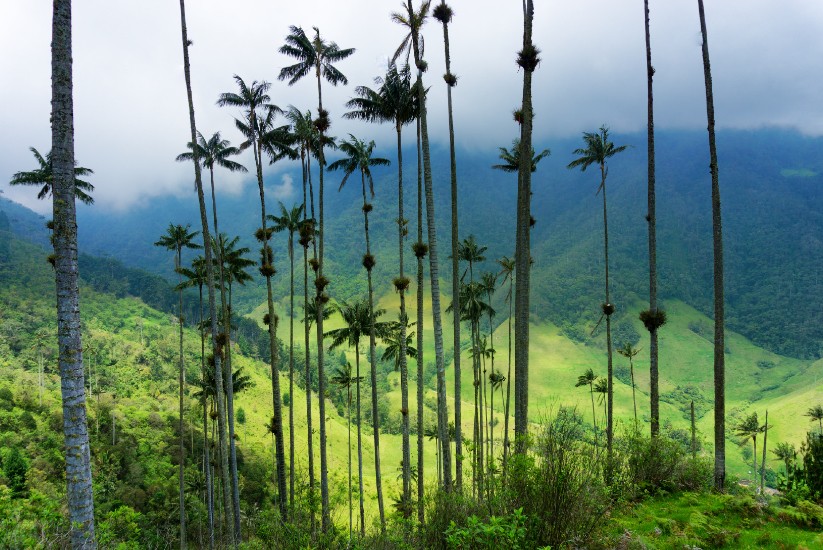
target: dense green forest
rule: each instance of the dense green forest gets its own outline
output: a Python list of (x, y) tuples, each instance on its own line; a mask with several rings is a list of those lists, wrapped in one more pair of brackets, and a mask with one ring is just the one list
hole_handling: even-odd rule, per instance
[[(403, 36), (372, 86), (354, 86), (341, 117), (363, 124), (356, 135), (334, 136), (342, 109), (327, 91), (349, 85), (344, 64), (357, 50), (292, 24), (276, 48), (279, 66), (270, 82), (233, 75), (230, 85), (209, 97), (212, 111), (225, 114), (232, 131), (202, 133), (201, 66), (180, 0), (180, 34), (189, 131), (174, 159), (194, 169), (194, 198), (163, 198), (126, 212), (95, 207), (94, 171), (76, 160), (71, 0), (54, 0), (52, 17), (50, 149), (9, 177), (11, 186), (36, 186), (37, 199), (51, 199), (51, 220), (0, 197), (0, 548), (379, 548), (384, 549), (775, 548), (823, 546), (823, 314), (818, 305), (823, 202), (821, 140), (785, 130), (717, 131), (704, 1), (698, 2), (708, 141), (702, 132), (655, 131), (649, 8), (645, 7), (647, 122), (644, 134), (616, 134), (607, 126), (543, 144), (533, 79), (545, 55), (534, 39), (534, 1), (522, 1), (522, 41), (510, 62), (523, 89), (509, 120), (514, 134), (495, 152), (462, 148), (455, 124), (450, 26), (455, 12), (445, 3), (405, 1), (389, 18)], [(434, 86), (422, 30), (442, 33), (446, 85)], [(316, 85), (316, 108), (274, 105), (278, 86)], [(241, 196), (224, 194), (219, 183), (228, 171), (246, 175)], [(393, 126), (395, 142), (377, 144), (366, 135), (382, 122)], [(448, 150), (435, 129), (434, 115), (448, 120)], [(432, 93), (447, 96), (445, 113), (429, 112)]]

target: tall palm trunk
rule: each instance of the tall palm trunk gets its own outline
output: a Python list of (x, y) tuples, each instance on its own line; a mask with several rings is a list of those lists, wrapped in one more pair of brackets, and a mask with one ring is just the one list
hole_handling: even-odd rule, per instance
[(400, 120), (396, 121), (397, 143), (398, 169), (398, 231), (399, 271), (400, 285), (398, 289), (400, 296), (400, 358), (399, 362), (401, 383), (402, 444), (403, 480), (403, 494), (404, 502), (411, 503), (411, 462), (410, 439), (408, 381), (407, 345), (406, 341), (408, 318), (406, 307), (405, 293), (408, 287), (408, 281), (405, 277), (404, 268), (404, 238), (407, 231), (407, 223), (404, 217), (403, 177), (402, 168), (402, 125)]
[[(351, 382), (349, 373), (349, 378), (346, 385), (347, 393), (347, 421), (348, 443), (348, 496), (349, 518), (349, 547), (351, 545), (353, 526), (353, 513), (352, 490), (352, 457), (351, 434), (351, 389), (350, 384)], [(350, 373), (350, 363), (349, 365), (349, 371)]]
[(630, 372), (632, 388), (633, 404), (634, 409), (635, 431), (639, 430), (638, 429), (637, 404), (636, 403), (636, 387), (635, 383), (633, 365), (633, 361), (630, 356)]
[(508, 468), (508, 459), (510, 447), (509, 434), (510, 401), (511, 393), (512, 365), (512, 318), (513, 281), (510, 277), (509, 302), (508, 329), (508, 369), (506, 383), (505, 410), (504, 414), (503, 473), (504, 483), (507, 478)]
[(360, 359), (359, 341), (355, 344), (356, 374), (356, 398), (357, 420), (357, 443), (358, 465), (359, 497), (359, 509), (360, 529), (361, 537), (365, 537), (364, 491), (363, 480), (362, 431), (361, 393)]
[(459, 240), (457, 179), (452, 98), (452, 88), (456, 83), (456, 79), (450, 69), (450, 50), (448, 25), (452, 17), (452, 10), (442, 0), (434, 15), (441, 21), (443, 28), (444, 45), (446, 72), (444, 76), (447, 86), (447, 102), (449, 133), (450, 157), (451, 222), (452, 293), (453, 299), (453, 314), (454, 370), (454, 400), (456, 472), (456, 488), (458, 492), (462, 491), (462, 438), (461, 415), (462, 392), (461, 379), (461, 355), (459, 287), (459, 260), (458, 256)]
[(223, 321), (225, 373), (229, 447), (229, 459), (231, 483), (232, 504), (234, 524), (234, 534), (236, 541), (241, 542), (239, 489), (236, 454), (233, 390), (233, 375), (231, 357), (231, 327), (230, 298), (227, 302), (226, 279), (224, 267), (223, 244), (220, 239), (214, 182), (213, 168), (209, 168), (210, 178), (214, 228), (216, 241), (218, 245), (218, 258), (221, 302)]
[[(417, 456), (418, 460), (417, 495), (417, 501), (418, 521), (422, 524), (425, 518), (424, 513), (424, 460), (423, 449), (424, 425), (423, 421), (424, 403), (424, 385), (423, 314), (424, 271), (423, 259), (424, 255), (422, 249), (416, 249), (417, 267), (416, 303), (417, 307), (417, 402)], [(417, 162), (417, 243), (422, 244), (423, 240), (422, 169), (421, 163), (422, 159), (420, 148), (421, 144), (420, 135), (420, 123), (418, 117), (416, 122), (417, 136), (416, 142)]]
[(183, 550), (186, 546), (186, 525), (185, 502), (185, 488), (184, 481), (185, 459), (184, 420), (183, 414), (185, 369), (183, 349), (183, 302), (182, 277), (179, 271), (182, 265), (182, 247), (178, 245), (175, 258), (175, 269), (178, 273), (179, 300), (178, 309), (179, 343), (179, 371), (178, 375), (179, 395), (179, 422), (178, 426), (179, 434), (179, 447), (180, 457), (178, 471), (179, 497), (178, 501), (180, 524), (180, 545)]
[(515, 265), (517, 275), (515, 301), (515, 420), (516, 452), (525, 454), (526, 446), (525, 437), (528, 431), (529, 321), (530, 274), (531, 178), (531, 163), (533, 115), (532, 100), (532, 74), (537, 65), (537, 51), (532, 42), (533, 0), (525, 0), (523, 5), (524, 11), (524, 23), (523, 48), (520, 53), (519, 63), (523, 69), (522, 117), (520, 147), (520, 161), (518, 183)]
[[(206, 211), (199, 159), (196, 146), (192, 151), (202, 230), (206, 268), (209, 305), (209, 310), (211, 317), (211, 330), (215, 365), (216, 395), (218, 414), (219, 454), (222, 465), (221, 469), (223, 492), (223, 503), (226, 510), (226, 516), (230, 515), (231, 496), (229, 491), (230, 483), (228, 478), (229, 474), (228, 458), (227, 453), (223, 452), (226, 447), (226, 436), (224, 396), (223, 387), (223, 369), (217, 336), (218, 332), (214, 274), (211, 249), (211, 239)], [(184, 70), (189, 110), (189, 116), (191, 135), (191, 143), (197, 143), (197, 134), (192, 95), (190, 69), (188, 50), (189, 43), (185, 18), (185, 0), (180, 0), (182, 38), (184, 61)]]
[[(376, 488), (381, 529), (385, 532), (385, 520), (382, 489), (379, 446), (380, 442), (376, 366), (376, 339), (374, 309), (374, 299), (372, 275), (374, 260), (370, 250), (370, 243), (368, 217), (369, 205), (366, 197), (365, 176), (361, 170), (365, 240), (366, 244), (366, 255), (363, 260), (367, 271), (369, 306), (369, 343), (370, 371), (372, 394), (372, 416), (375, 464)], [(365, 261), (369, 258), (370, 262)]]
[(274, 310), (272, 285), (271, 280), (273, 273), (271, 250), (268, 244), (268, 235), (264, 188), (262, 172), (262, 145), (257, 141), (257, 172), (261, 209), (261, 224), (263, 236), (263, 265), (262, 270), (266, 280), (268, 313), (269, 319), (268, 329), (270, 345), (273, 404), (273, 418), (277, 465), (276, 470), (278, 493), (278, 500), (281, 516), (285, 520), (287, 516), (287, 501), (285, 467), (285, 455), (282, 422), (282, 398), (280, 388), (278, 362), (279, 364), (279, 350), (276, 337), (277, 323)]
[[(418, 96), (420, 103), (420, 122), (423, 158), (428, 240), (433, 322), (435, 342), (435, 354), (437, 374), (438, 412), (438, 428), (442, 459), (443, 479), (444, 488), (449, 492), (452, 488), (451, 455), (448, 420), (448, 409), (446, 389), (442, 326), (442, 317), (439, 282), (439, 271), (432, 178), (430, 151), (427, 122), (427, 109), (425, 103), (425, 93), (420, 70), (423, 66), (422, 56), (420, 51), (418, 29), (412, 29), (412, 39), (415, 62), (418, 69)], [(407, 0), (407, 6), (410, 14), (414, 13), (411, 0)]]
[[(211, 550), (214, 546), (214, 513), (213, 484), (211, 474), (208, 427), (208, 396), (205, 385), (202, 388), (203, 426), (204, 470), (206, 489), (206, 502), (209, 526), (209, 547)], [(201, 345), (201, 378), (205, 381), (206, 364), (205, 361), (205, 333), (203, 325), (203, 288), (202, 279), (200, 279), (199, 288), (199, 318), (198, 329), (200, 333)]]
[(606, 416), (607, 430), (607, 452), (610, 459), (612, 455), (613, 433), (613, 356), (611, 330), (611, 317), (614, 307), (610, 299), (609, 268), (608, 229), (606, 185), (606, 174), (605, 163), (600, 163), (601, 175), (601, 188), (603, 196), (604, 245), (605, 279), (605, 302), (603, 307), (606, 319), (607, 357), (607, 412)]
[(714, 379), (715, 401), (714, 418), (715, 422), (714, 437), (715, 450), (714, 473), (715, 488), (719, 491), (723, 491), (725, 482), (725, 384), (724, 301), (723, 247), (720, 192), (715, 135), (715, 121), (711, 73), (704, 8), (702, 0), (698, 0), (698, 4), (702, 38), (702, 49), (706, 95), (710, 160), (710, 169), (712, 181), (712, 211), (714, 270)]
[[(649, 308), (652, 319), (657, 319), (657, 286), (656, 235), (655, 155), (654, 132), (653, 103), (653, 76), (655, 71), (652, 65), (651, 56), (649, 13), (648, 0), (644, 0), (646, 57), (647, 71), (648, 122), (647, 126), (648, 142), (648, 210), (647, 215), (649, 238)], [(658, 326), (653, 322), (649, 328), (650, 340), (650, 382), (651, 434), (654, 438), (659, 432), (659, 379), (658, 356)], [(635, 418), (636, 416), (636, 401), (635, 403)]]
[[(319, 184), (318, 194), (319, 206), (319, 241), (318, 276), (316, 280), (317, 294), (317, 316), (316, 320), (318, 353), (317, 357), (318, 371), (318, 379), (320, 438), (320, 471), (322, 528), (326, 533), (331, 526), (328, 479), (327, 442), (327, 435), (325, 415), (325, 406), (326, 384), (324, 366), (325, 352), (323, 342), (323, 313), (325, 296), (323, 292), (327, 281), (324, 276), (324, 167), (325, 163), (323, 138), (324, 132), (321, 128), (320, 133)], [(321, 78), (320, 67), (318, 64), (316, 73), (318, 90), (318, 116), (323, 117)], [(377, 474), (379, 480), (379, 470)]]
[(294, 279), (294, 234), (290, 229), (289, 238), (290, 284), (289, 349), (289, 507), (292, 511), (294, 507), (294, 494), (295, 488), (294, 471), (295, 457), (294, 446), (295, 442), (294, 431), (294, 296), (295, 292)]
[(68, 510), (71, 528), (70, 536), (72, 548), (96, 548), (92, 483), (85, 400), (79, 301), (74, 173), (74, 133), (72, 59), (71, 4), (70, 0), (55, 0), (53, 4), (52, 58), (52, 145), (54, 242), (57, 300), (59, 364), (63, 409)]
[[(311, 508), (311, 533), (315, 534), (315, 513), (314, 508), (315, 500), (315, 474), (314, 470), (313, 435), (312, 409), (311, 402), (311, 357), (310, 338), (311, 322), (308, 311), (309, 298), (308, 291), (308, 241), (304, 246), (304, 326), (306, 403), (307, 425), (307, 443), (309, 478), (309, 489)], [(307, 213), (310, 205), (311, 219), (314, 220), (314, 195), (311, 180), (310, 155), (306, 155), (306, 179), (304, 175), (303, 186), (304, 224), (307, 220)], [(316, 240), (312, 234), (313, 257), (316, 261), (317, 255)], [(306, 187), (307, 179), (309, 187), (309, 199), (307, 203), (307, 191)]]

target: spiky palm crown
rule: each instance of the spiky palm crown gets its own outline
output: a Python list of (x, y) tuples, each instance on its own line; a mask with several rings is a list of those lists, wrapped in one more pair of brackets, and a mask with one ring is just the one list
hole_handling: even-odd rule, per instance
[(222, 139), (220, 132), (214, 133), (207, 141), (199, 130), (197, 143), (193, 145), (191, 142), (187, 144), (189, 151), (181, 154), (176, 157), (177, 162), (187, 162), (193, 160), (196, 154), (198, 160), (202, 166), (209, 169), (213, 169), (215, 165), (225, 168), (232, 172), (247, 172), (247, 169), (242, 165), (228, 158), (237, 155), (242, 151), (239, 148), (231, 146), (230, 141)]
[(453, 10), (445, 2), (441, 0), (441, 3), (436, 6), (433, 11), (432, 14), (433, 17), (440, 22), (445, 25), (451, 22), (453, 15)]
[[(38, 168), (31, 171), (15, 173), (9, 183), (11, 185), (43, 185), (38, 193), (37, 198), (42, 200), (52, 194), (53, 177), (51, 151), (44, 158), (35, 147), (29, 147), (38, 163)], [(80, 167), (75, 164), (74, 173), (75, 179), (74, 187), (75, 197), (86, 205), (94, 204), (94, 200), (90, 194), (95, 189), (93, 185), (76, 177), (93, 174), (93, 170), (84, 167)]]
[(298, 60), (295, 64), (282, 68), (278, 76), (278, 80), (288, 80), (288, 85), (293, 85), (314, 70), (320, 72), (320, 76), (334, 86), (338, 84), (348, 85), (348, 79), (333, 64), (349, 57), (355, 52), (354, 48), (341, 49), (335, 42), (328, 42), (322, 39), (318, 28), (314, 26), (315, 35), (313, 39), (309, 39), (302, 27), (291, 26), (284, 45), (279, 49), (279, 53)]
[[(499, 157), (504, 164), (491, 165), (493, 169), (497, 169), (509, 173), (514, 173), (519, 171), (521, 154), (520, 138), (515, 138), (512, 142), (512, 147), (510, 150), (503, 147), (499, 147)], [(549, 149), (545, 149), (537, 154), (532, 146), (531, 155), (532, 159), (531, 164), (531, 173), (536, 172), (537, 166), (540, 161), (551, 154)]]

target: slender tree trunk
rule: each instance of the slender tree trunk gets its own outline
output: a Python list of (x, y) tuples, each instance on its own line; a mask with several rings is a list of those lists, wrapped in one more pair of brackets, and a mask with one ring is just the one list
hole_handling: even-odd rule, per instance
[[(417, 407), (418, 411), (417, 424), (417, 456), (418, 460), (417, 501), (418, 521), (422, 524), (425, 518), (424, 503), (424, 456), (423, 451), (424, 423), (423, 419), (424, 407), (424, 375), (423, 324), (424, 320), (423, 313), (424, 273), (423, 254), (417, 254), (417, 275), (416, 298), (417, 312)], [(417, 158), (417, 243), (423, 243), (423, 224), (422, 161), (419, 116), (416, 122), (417, 134), (416, 144)]]
[[(276, 444), (278, 500), (281, 516), (285, 520), (287, 516), (287, 500), (285, 466), (285, 455), (282, 425), (282, 398), (279, 380), (279, 350), (276, 337), (277, 323), (274, 310), (271, 271), (264, 272), (266, 280), (268, 313), (269, 317), (269, 323), (268, 327), (270, 346), (273, 401), (273, 414), (275, 445)], [(261, 162), (257, 167), (261, 208), (261, 220), (264, 238), (263, 247), (263, 262), (266, 269), (272, 265), (273, 258), (269, 257), (270, 251), (266, 221), (266, 211)], [(258, 159), (260, 159), (260, 152), (258, 148)]]
[(359, 341), (355, 343), (356, 361), (356, 397), (357, 419), (357, 442), (358, 464), (359, 498), (359, 509), (360, 529), (361, 537), (365, 537), (364, 491), (363, 480), (362, 432), (361, 388), (360, 362)]
[[(193, 148), (193, 162), (195, 173), (195, 181), (198, 197), (204, 246), (204, 252), (206, 267), (209, 308), (211, 319), (211, 328), (215, 366), (215, 380), (219, 381), (223, 380), (222, 360), (217, 339), (218, 332), (214, 274), (211, 249), (211, 240), (206, 211), (200, 167), (200, 160), (197, 153), (197, 148)], [(229, 473), (228, 457), (224, 450), (226, 446), (226, 435), (224, 397), (223, 387), (222, 383), (216, 383), (216, 397), (218, 413), (218, 427), (221, 467), (223, 491), (223, 501), (227, 517), (230, 513), (231, 496), (229, 490), (230, 485), (228, 477)], [(189, 116), (191, 135), (191, 143), (197, 143), (197, 135), (192, 94), (188, 49), (189, 43), (185, 19), (185, 1), (181, 0), (181, 25), (184, 60), (184, 70), (189, 110)]]
[(634, 411), (635, 431), (637, 432), (639, 430), (638, 425), (637, 411), (636, 398), (636, 391), (634, 376), (633, 365), (633, 361), (631, 357), (629, 357), (630, 363), (630, 372), (632, 388), (633, 403)]
[(530, 274), (531, 176), (531, 161), (533, 114), (532, 103), (532, 74), (536, 64), (536, 51), (532, 42), (532, 26), (534, 9), (532, 0), (524, 0), (524, 15), (523, 56), (527, 61), (534, 54), (535, 62), (534, 66), (524, 61), (523, 73), (522, 122), (521, 126), (520, 159), (518, 186), (515, 261), (517, 277), (516, 282), (515, 305), (515, 420), (516, 452), (525, 454), (526, 446), (525, 437), (528, 431), (529, 321)]
[(233, 374), (231, 356), (231, 329), (230, 296), (227, 301), (226, 290), (227, 286), (224, 265), (224, 257), (223, 244), (219, 230), (213, 172), (213, 168), (209, 168), (210, 178), (215, 242), (219, 245), (217, 250), (220, 282), (220, 291), (225, 340), (225, 385), (227, 404), (229, 455), (233, 517), (234, 521), (234, 536), (238, 543), (242, 540), (241, 534), (239, 489), (236, 454), (233, 390)]
[[(331, 526), (328, 479), (327, 443), (325, 412), (326, 384), (324, 367), (323, 320), (324, 298), (328, 297), (323, 292), (325, 285), (317, 285), (317, 316), (316, 320), (317, 336), (318, 391), (319, 397), (320, 451), (320, 472), (322, 523), (322, 530), (326, 533)], [(324, 269), (324, 169), (325, 163), (323, 137), (323, 133), (321, 129), (320, 136), (319, 181), (319, 248), (318, 281), (325, 281), (323, 267)], [(317, 71), (318, 95), (318, 116), (322, 117), (324, 113), (322, 105), (322, 95), (319, 65)]]
[[(446, 391), (445, 372), (439, 280), (439, 265), (438, 260), (431, 164), (427, 122), (427, 112), (421, 72), (418, 70), (418, 96), (420, 103), (420, 122), (423, 157), (428, 240), (433, 322), (435, 342), (435, 354), (437, 374), (438, 412), (438, 431), (442, 456), (443, 484), (446, 491), (452, 491), (451, 452), (448, 421), (448, 408)], [(412, 38), (415, 62), (418, 69), (422, 68), (422, 58), (419, 46), (418, 29), (412, 29)], [(410, 14), (413, 14), (411, 0), (407, 0), (407, 6)]]
[[(316, 530), (314, 509), (315, 487), (312, 416), (311, 397), (311, 357), (310, 337), (311, 321), (308, 314), (309, 295), (308, 290), (308, 242), (303, 246), (304, 252), (304, 336), (305, 358), (305, 383), (307, 422), (307, 445), (309, 480), (309, 488), (311, 515), (311, 531), (313, 536)], [(311, 184), (310, 155), (306, 157), (306, 172), (303, 179), (304, 224), (307, 220), (307, 211), (311, 208), (311, 219), (314, 220), (314, 204), (313, 191)], [(314, 236), (312, 237), (314, 256), (316, 260), (316, 246)], [(306, 188), (307, 178), (310, 192), (308, 202)]]
[(442, 21), (446, 70), (447, 97), (450, 153), (451, 225), (451, 246), (453, 311), (454, 373), (454, 387), (455, 395), (454, 399), (456, 488), (458, 492), (462, 492), (462, 421), (461, 406), (462, 400), (461, 377), (461, 358), (460, 315), (459, 293), (460, 289), (459, 272), (459, 255), (458, 198), (454, 126), (452, 100), (452, 87), (456, 83), (451, 72), (448, 20)]
[[(204, 472), (206, 487), (206, 499), (209, 527), (209, 549), (214, 548), (214, 516), (213, 483), (211, 473), (208, 428), (208, 407), (205, 383), (202, 388), (203, 428), (204, 462)], [(203, 285), (201, 281), (199, 285), (199, 317), (198, 330), (200, 334), (201, 344), (201, 378), (205, 382), (206, 363), (205, 362), (205, 333), (203, 325)]]
[(606, 188), (606, 173), (605, 164), (601, 162), (601, 188), (603, 196), (604, 245), (605, 279), (605, 307), (607, 346), (607, 413), (606, 417), (607, 427), (607, 452), (610, 461), (612, 457), (613, 435), (613, 356), (611, 330), (611, 311), (614, 307), (610, 299), (609, 268), (608, 231), (607, 205)]
[(712, 214), (714, 265), (714, 315), (715, 319), (714, 344), (715, 427), (714, 432), (715, 454), (714, 475), (715, 489), (723, 492), (725, 483), (725, 385), (724, 300), (723, 247), (720, 192), (715, 135), (715, 122), (711, 71), (703, 0), (698, 0), (698, 4), (702, 38), (702, 49), (706, 94), (711, 176), (712, 180)]
[(595, 406), (593, 394), (594, 393), (593, 386), (593, 382), (590, 382), (590, 394), (592, 406), (593, 418), (593, 423), (595, 439), (596, 445), (598, 438), (598, 434), (596, 418)]
[(187, 544), (186, 537), (185, 488), (184, 480), (185, 460), (184, 427), (183, 409), (184, 405), (184, 391), (185, 369), (183, 350), (183, 304), (182, 279), (179, 271), (181, 264), (182, 247), (178, 245), (175, 260), (175, 267), (178, 274), (179, 299), (178, 310), (179, 340), (179, 372), (178, 376), (179, 392), (179, 446), (180, 458), (178, 470), (179, 494), (180, 540), (180, 545), (181, 549), (185, 549)]
[(760, 491), (761, 495), (764, 494), (764, 482), (766, 463), (766, 459), (767, 437), (769, 427), (768, 422), (768, 410), (766, 410), (766, 416), (764, 424), (763, 452), (762, 456), (760, 476)]
[[(399, 289), (400, 299), (400, 362), (402, 433), (403, 473), (403, 496), (405, 503), (411, 504), (411, 462), (410, 439), (409, 410), (407, 346), (406, 340), (408, 319), (405, 295), (407, 287), (406, 285)], [(407, 222), (404, 217), (403, 177), (402, 168), (403, 159), (402, 154), (402, 146), (401, 125), (399, 120), (396, 125), (397, 137), (398, 177), (398, 237), (399, 259), (399, 276), (402, 284), (407, 285), (404, 270), (404, 239), (407, 232)], [(410, 514), (412, 510), (404, 508), (406, 514)]]
[[(374, 298), (372, 276), (372, 266), (366, 265), (367, 272), (369, 307), (370, 324), (369, 329), (369, 347), (372, 400), (372, 416), (375, 464), (376, 488), (380, 521), (381, 525), (381, 531), (385, 531), (385, 515), (383, 501), (380, 461), (380, 447), (377, 385), (376, 362), (376, 340), (374, 310)], [(361, 170), (361, 177), (363, 200), (364, 228), (366, 248), (366, 257), (371, 257), (365, 179)]]
[(504, 415), (504, 428), (503, 471), (504, 483), (507, 478), (508, 468), (508, 457), (510, 448), (509, 433), (510, 402), (511, 392), (512, 364), (512, 316), (513, 280), (510, 278), (509, 303), (508, 330), (508, 369), (506, 383), (505, 412)]
[(351, 402), (350, 373), (347, 383), (347, 420), (348, 442), (348, 496), (349, 518), (349, 546), (351, 546), (353, 525), (353, 513), (352, 490), (352, 458), (351, 435)]
[(690, 408), (691, 430), (691, 448), (692, 456), (693, 460), (696, 459), (697, 446), (696, 441), (696, 427), (695, 420), (694, 401), (691, 401)]
[(52, 51), (52, 144), (54, 244), (55, 258), (59, 362), (65, 445), (67, 495), (70, 525), (71, 548), (96, 548), (91, 467), (85, 402), (78, 278), (77, 245), (74, 174), (74, 136), (71, 7), (71, 0), (54, 0), (53, 7)]
[[(648, 0), (644, 0), (645, 22), (645, 35), (647, 74), (648, 122), (647, 126), (648, 142), (648, 207), (647, 217), (649, 236), (649, 310), (653, 319), (657, 319), (657, 281), (656, 236), (655, 151), (654, 137), (653, 76), (655, 71), (652, 65), (650, 40)], [(659, 432), (659, 380), (658, 357), (658, 332), (659, 326), (652, 324), (649, 331), (650, 337), (650, 384), (651, 434), (655, 438)]]
[(295, 292), (294, 283), (294, 234), (290, 230), (289, 237), (290, 284), (290, 291), (289, 358), (289, 509), (293, 511), (294, 507), (294, 502), (295, 482), (294, 475), (295, 455), (294, 448), (295, 444), (294, 429), (294, 296)]

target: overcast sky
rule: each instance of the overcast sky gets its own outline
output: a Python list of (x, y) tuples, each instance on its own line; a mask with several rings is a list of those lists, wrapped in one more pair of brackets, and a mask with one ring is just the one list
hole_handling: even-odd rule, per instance
[[(190, 137), (183, 73), (178, 2), (170, 0), (77, 0), (73, 3), (76, 154), (79, 164), (94, 169), (96, 208), (124, 208), (160, 195), (191, 193), (192, 167), (173, 161)], [(340, 119), (356, 85), (372, 85), (405, 33), (388, 15), (401, 8), (400, 0), (304, 0), (288, 3), (269, 0), (189, 0), (187, 7), (197, 128), (207, 137), (217, 130), (234, 143), (240, 142), (231, 119), (240, 113), (214, 105), (220, 92), (236, 90), (232, 75), (273, 82), (272, 99), (277, 105), (316, 110), (316, 81), (307, 79), (291, 87), (275, 80), (280, 69), (293, 61), (278, 53), (290, 26), (319, 27), (324, 38), (358, 51), (338, 66), (350, 83), (335, 89), (324, 83), (324, 104), (333, 117), (332, 135), (343, 136), (350, 132), (391, 148), (392, 130)], [(553, 137), (574, 135), (606, 123), (616, 132), (642, 131), (645, 127), (646, 91), (642, 0), (536, 0), (534, 40), (543, 53), (534, 81), (536, 145), (549, 145)], [(718, 127), (727, 128), (791, 127), (811, 135), (823, 135), (823, 3), (818, 0), (707, 0), (706, 5)], [(450, 31), (452, 70), (460, 78), (454, 93), (456, 135), (460, 148), (489, 149), (509, 144), (518, 130), (510, 115), (520, 100), (522, 76), (513, 60), (522, 39), (521, 1), (451, 0), (455, 15)], [(37, 166), (27, 147), (34, 146), (44, 154), (49, 150), (51, 2), (44, 0), (0, 0), (0, 188), (7, 197), (47, 212), (51, 204), (36, 202), (34, 189), (7, 186), (12, 173)], [(650, 0), (657, 128), (705, 128), (705, 97), (696, 0)], [(442, 26), (432, 18), (424, 29), (429, 66), (430, 130), (433, 142), (447, 141)], [(275, 170), (267, 186), (286, 199), (296, 170), (284, 166)], [(237, 193), (253, 184), (249, 177), (220, 175), (224, 191)], [(251, 157), (240, 160), (252, 166)]]

